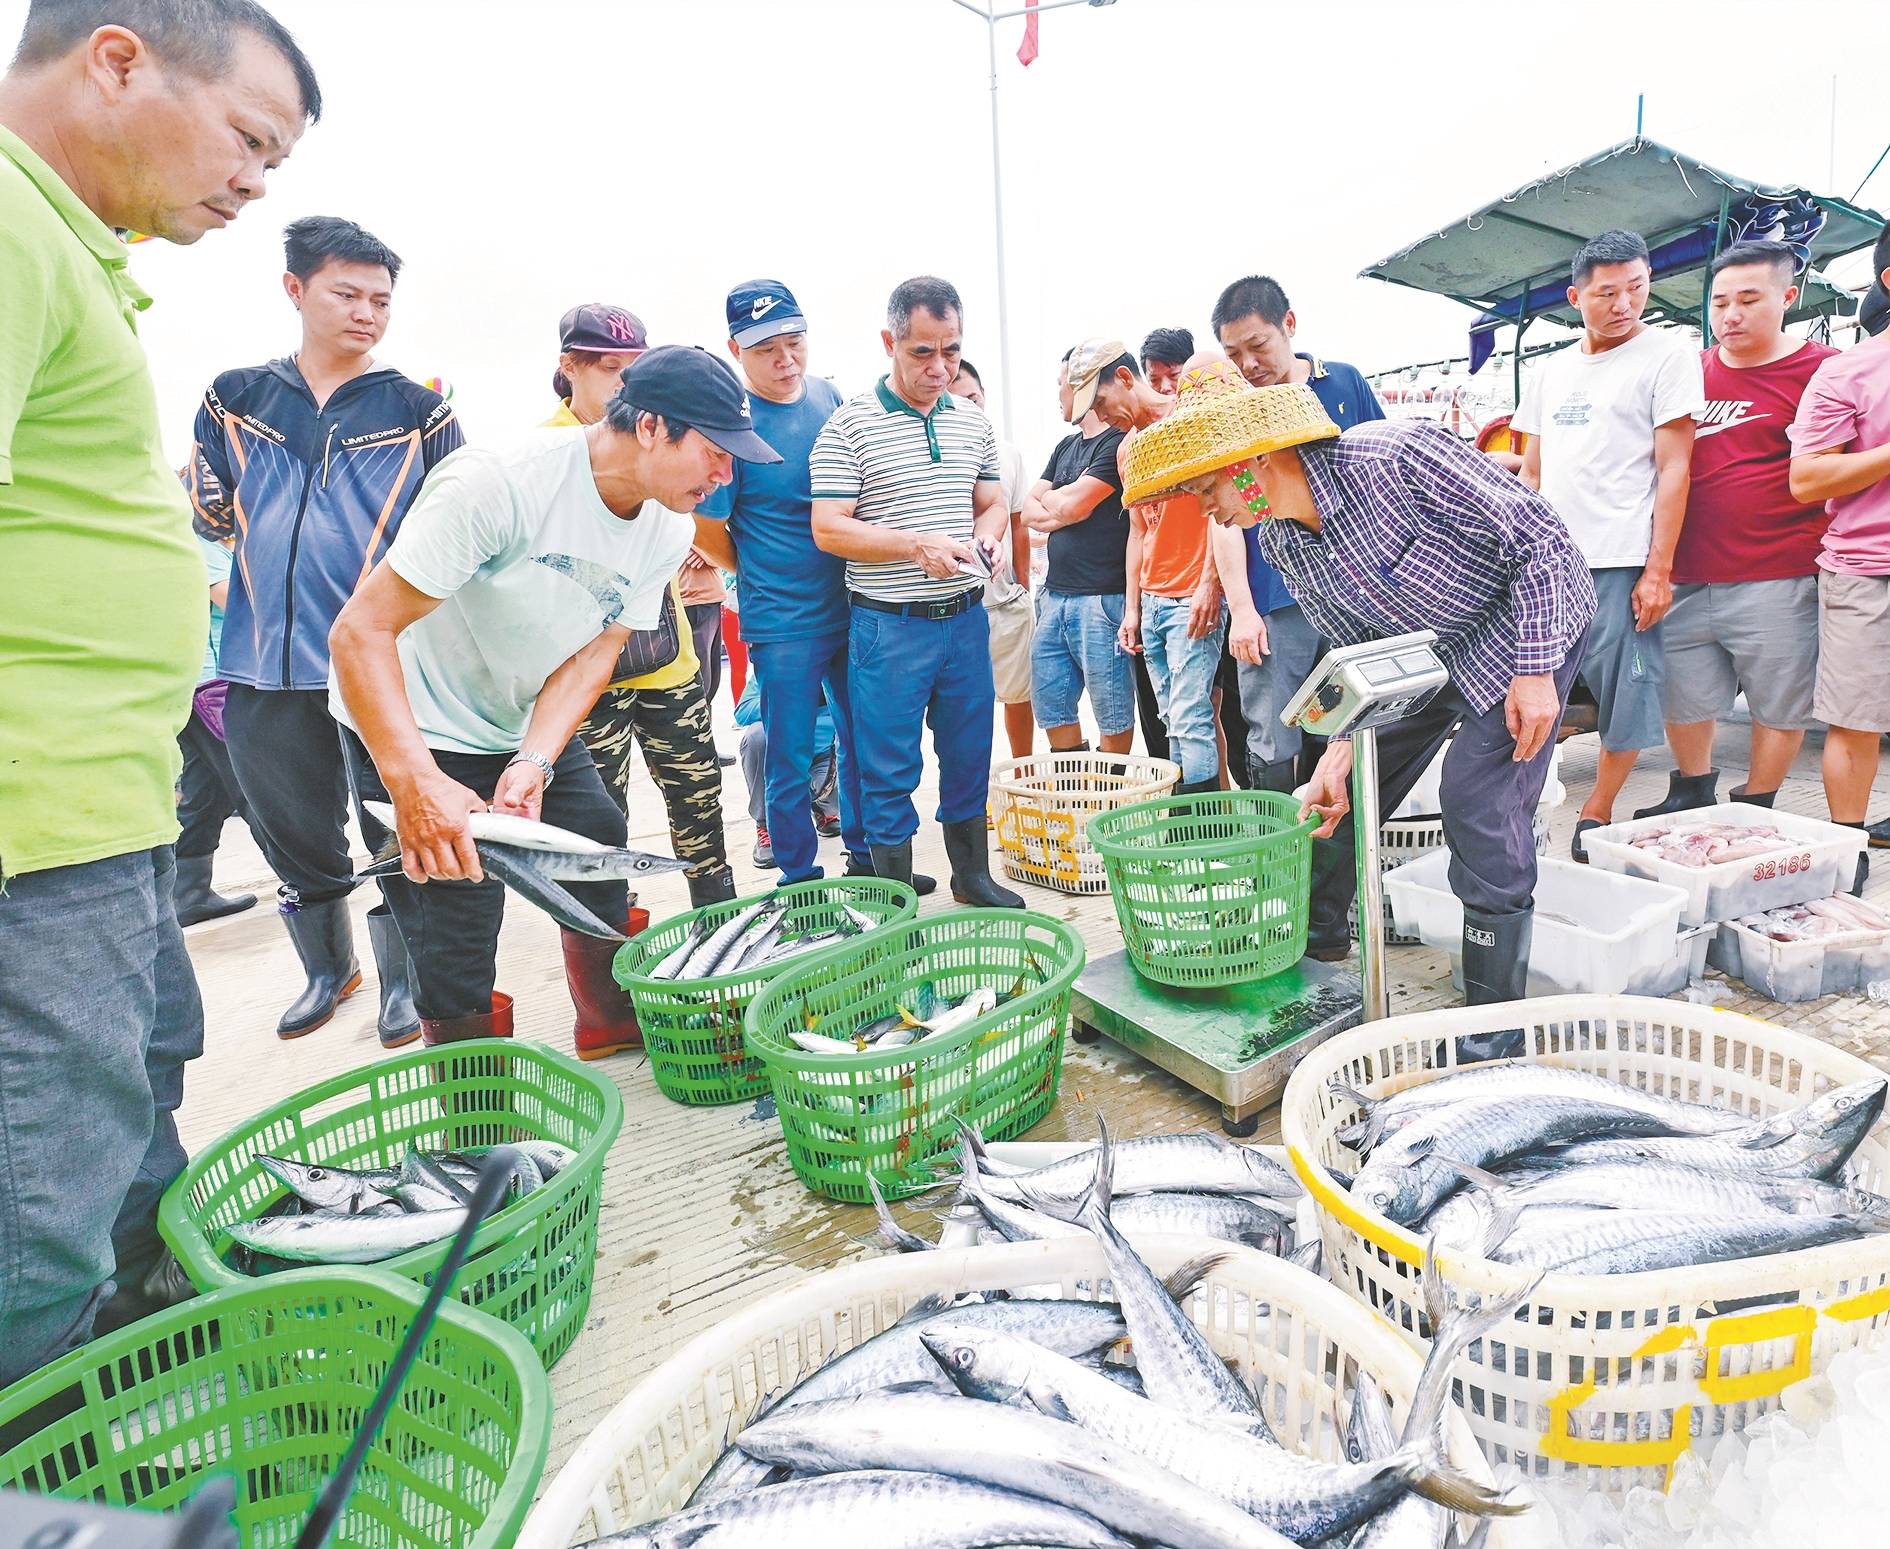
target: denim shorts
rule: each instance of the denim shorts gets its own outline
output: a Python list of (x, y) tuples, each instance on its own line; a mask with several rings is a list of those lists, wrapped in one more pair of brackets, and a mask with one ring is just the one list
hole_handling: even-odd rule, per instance
[(1635, 628), (1631, 594), (1641, 575), (1639, 567), (1613, 567), (1591, 570), (1597, 596), (1597, 611), (1587, 631), (1580, 675), (1597, 700), (1601, 747), (1610, 752), (1637, 751), (1660, 746), (1665, 742), (1663, 696), (1665, 680), (1664, 630), (1659, 622), (1643, 632)]
[(1118, 736), (1134, 727), (1135, 699), (1133, 659), (1121, 651), (1117, 635), (1124, 613), (1125, 595), (1069, 595), (1046, 590), (1039, 594), (1031, 655), (1031, 699), (1037, 724), (1048, 728), (1072, 725), (1079, 722), (1079, 700), (1087, 688), (1099, 736)]

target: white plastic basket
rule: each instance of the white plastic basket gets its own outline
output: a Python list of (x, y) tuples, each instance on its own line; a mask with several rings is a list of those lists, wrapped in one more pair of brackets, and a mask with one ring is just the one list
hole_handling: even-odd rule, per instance
[[(1644, 878), (1683, 888), (1689, 896), (1681, 923), (1695, 926), (1825, 897), (1852, 888), (1857, 858), (1867, 843), (1865, 831), (1780, 810), (1731, 803), (1698, 810), (1624, 822), (1589, 831), (1582, 839), (1591, 864), (1601, 870)], [(1628, 843), (1634, 836), (1661, 825), (1707, 821), (1741, 827), (1771, 827), (1800, 842), (1790, 850), (1699, 868), (1682, 867)]]
[[(1539, 864), (1527, 992), (1531, 997), (1574, 993), (1664, 995), (1680, 990), (1703, 968), (1711, 926), (1688, 933), (1677, 928), (1686, 895), (1676, 887), (1593, 870), (1573, 862), (1544, 858)], [(1389, 874), (1384, 883), (1398, 931), (1451, 954), (1453, 981), (1461, 988), (1463, 906), (1448, 887), (1449, 851), (1436, 851)]]
[[(592, 1432), (532, 1509), (517, 1549), (560, 1549), (680, 1510), (730, 1438), (754, 1415), (764, 1397), (890, 1326), (922, 1295), (984, 1289), (1058, 1288), (1063, 1296), (1090, 1299), (1107, 1283), (1105, 1262), (1093, 1240), (1087, 1237), (879, 1257), (842, 1266), (748, 1306), (689, 1344), (644, 1379)], [(1393, 1405), (1399, 1429), (1421, 1370), (1422, 1359), (1381, 1322), (1324, 1281), (1257, 1251), (1195, 1237), (1153, 1236), (1138, 1240), (1137, 1249), (1157, 1274), (1168, 1274), (1204, 1251), (1229, 1254), (1188, 1305), (1210, 1341), (1261, 1393), (1277, 1435), (1295, 1451), (1333, 1461), (1341, 1459), (1353, 1381), (1360, 1367), (1371, 1372)], [(1461, 1415), (1449, 1416), (1448, 1454), (1460, 1469), (1487, 1483), (1491, 1476)], [(1529, 1541), (1499, 1519), (1490, 1544), (1518, 1549)]]
[(1832, 994), (1865, 992), (1871, 983), (1890, 979), (1890, 931), (1861, 931), (1803, 941), (1781, 942), (1730, 919), (1720, 924), (1708, 958), (1712, 965), (1741, 980), (1752, 990), (1779, 1002), (1801, 1002)]
[(1109, 890), (1101, 856), (1092, 849), (1084, 830), (1088, 819), (1097, 813), (1170, 794), (1181, 775), (1177, 763), (1139, 755), (1069, 751), (1007, 760), (993, 770), (990, 787), (990, 811), (1006, 874), (1013, 879), (1074, 894), (1103, 894)]
[[(1890, 1235), (1794, 1253), (1629, 1276), (1549, 1275), (1506, 1338), (1473, 1346), (1459, 1375), (1468, 1421), (1493, 1463), (1512, 1462), (1530, 1474), (1584, 1476), (1588, 1487), (1618, 1495), (1639, 1484), (1664, 1489), (1667, 1469), (1692, 1440), (1736, 1431), (1776, 1404), (1776, 1394), (1890, 1321)], [(1853, 1056), (1789, 1030), (1703, 1005), (1626, 997), (1567, 996), (1393, 1018), (1340, 1034), (1308, 1054), (1291, 1079), (1282, 1107), (1282, 1138), (1320, 1213), (1328, 1274), (1419, 1345), (1421, 1239), (1353, 1203), (1324, 1169), (1355, 1174), (1359, 1160), (1333, 1137), (1359, 1116), (1357, 1106), (1330, 1088), (1335, 1078), (1375, 1098), (1436, 1078), (1457, 1065), (1463, 1036), (1515, 1029), (1528, 1059), (1586, 1071), (1648, 1090), (1763, 1117), (1877, 1072)], [(1439, 1256), (1440, 1273), (1461, 1292), (1500, 1296), (1526, 1285), (1530, 1272), (1447, 1251)], [(1861, 1186), (1881, 1191), (1890, 1170), (1890, 1149), (1881, 1125), (1855, 1154)]]
[[(1425, 858), (1445, 848), (1444, 831), (1440, 815), (1429, 815), (1424, 817), (1388, 820), (1382, 825), (1379, 856), (1381, 873), (1388, 873), (1413, 861)], [(1532, 821), (1532, 833), (1536, 854), (1546, 856), (1550, 835), (1546, 812), (1562, 800), (1558, 786), (1554, 801), (1547, 794)], [(1385, 899), (1385, 941), (1387, 945), (1414, 945), (1421, 943), (1421, 936), (1399, 930), (1391, 900), (1388, 894)], [(1356, 897), (1348, 907), (1348, 929), (1353, 941), (1358, 935)]]

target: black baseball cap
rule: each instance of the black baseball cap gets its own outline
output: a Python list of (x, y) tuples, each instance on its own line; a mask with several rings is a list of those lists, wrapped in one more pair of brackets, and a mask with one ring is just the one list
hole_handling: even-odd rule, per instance
[(649, 348), (647, 333), (642, 321), (627, 310), (610, 304), (592, 303), (573, 308), (560, 321), (560, 350), (610, 354), (642, 352)]
[(784, 459), (754, 432), (748, 397), (729, 366), (701, 347), (669, 345), (649, 349), (621, 373), (623, 385), (615, 397), (625, 404), (697, 430), (717, 448), (747, 463), (776, 464)]

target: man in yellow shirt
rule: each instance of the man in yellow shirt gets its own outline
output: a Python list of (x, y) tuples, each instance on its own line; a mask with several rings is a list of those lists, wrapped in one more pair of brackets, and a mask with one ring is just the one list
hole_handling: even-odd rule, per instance
[[(679, 573), (666, 606), (665, 625), (674, 628), (679, 645), (674, 661), (646, 674), (613, 679), (578, 732), (620, 802), (627, 806), (633, 742), (641, 742), (647, 767), (665, 800), (676, 857), (691, 862), (685, 874), (692, 901), (697, 907), (735, 897), (735, 879), (728, 862), (721, 807), (722, 779), (700, 661), (695, 648)], [(626, 367), (649, 346), (642, 322), (623, 308), (597, 303), (574, 308), (561, 320), (559, 364), (553, 382), (563, 401), (546, 426), (591, 424), (601, 419)]]
[(31, 7), (0, 99), (0, 993), (0, 1388), (92, 1337), (174, 1298), (155, 1215), (160, 1196), (186, 1162), (174, 1122), (187, 1061), (202, 1052), (202, 1005), (174, 910), (175, 777), (209, 621), (204, 574), (184, 493), (161, 451), (155, 395), (134, 319), (152, 300), (131, 277), (116, 228), (133, 228), (185, 246), (235, 218), (321, 110), (314, 72), (285, 30), (249, 0), (148, 1), (138, 10), (145, 35), (112, 21), (113, 4), (75, 1)]

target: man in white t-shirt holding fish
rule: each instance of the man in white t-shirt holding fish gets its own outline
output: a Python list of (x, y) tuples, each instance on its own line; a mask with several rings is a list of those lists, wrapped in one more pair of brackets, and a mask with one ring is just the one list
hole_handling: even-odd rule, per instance
[[(384, 883), (414, 966), (414, 998), (427, 1044), (510, 1033), (510, 1001), (493, 989), (504, 887), (483, 875), (466, 817), (484, 809), (545, 821), (616, 847), (625, 844), (626, 822), (575, 731), (610, 678), (630, 631), (658, 626), (665, 589), (696, 536), (687, 512), (730, 479), (732, 461), (780, 461), (753, 430), (746, 396), (730, 368), (702, 349), (671, 345), (647, 351), (623, 372), (623, 386), (594, 425), (540, 429), (500, 447), (463, 447), (432, 473), (387, 555), (344, 608), (331, 635), (331, 698), (362, 798), (392, 801), (406, 873)], [(571, 883), (571, 894), (613, 927), (627, 920), (625, 884)], [(616, 993), (604, 956), (599, 984), (571, 984), (583, 1048), (583, 1009)]]
[(1521, 478), (1549, 499), (1587, 560), (1597, 593), (1597, 611), (1586, 633), (1580, 674), (1597, 701), (1601, 750), (1595, 787), (1579, 814), (1571, 852), (1584, 862), (1583, 833), (1612, 821), (1613, 804), (1643, 748), (1662, 745), (1664, 662), (1660, 622), (1672, 605), (1671, 568), (1686, 506), (1695, 414), (1705, 407), (1699, 353), (1678, 330), (1655, 330), (1642, 321), (1652, 277), (1648, 249), (1640, 235), (1617, 228), (1587, 241), (1572, 260), (1568, 302), (1581, 313), (1584, 332), (1580, 343), (1546, 358), (1527, 382), (1511, 427), (1528, 435)]

